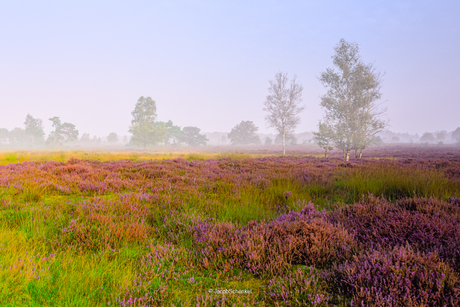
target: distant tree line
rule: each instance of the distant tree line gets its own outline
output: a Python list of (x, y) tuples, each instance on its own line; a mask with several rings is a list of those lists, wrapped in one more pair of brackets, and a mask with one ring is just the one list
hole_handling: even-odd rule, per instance
[(49, 119), (52, 123), (53, 130), (46, 139), (42, 120), (34, 117), (29, 114), (26, 117), (24, 124), (24, 128), (15, 128), (10, 131), (4, 128), (0, 128), (0, 143), (4, 145), (7, 144), (14, 147), (39, 147), (43, 146), (54, 147), (59, 147), (66, 143), (71, 142), (77, 139), (79, 133), (73, 124), (65, 122), (61, 123), (60, 117), (53, 117)]
[(156, 105), (155, 101), (150, 97), (145, 97), (141, 96), (136, 103), (135, 108), (131, 113), (133, 117), (129, 131), (132, 135), (128, 146), (135, 146), (145, 148), (149, 146), (165, 145), (166, 146), (177, 146), (182, 144), (186, 144), (190, 146), (197, 146), (206, 145), (208, 140), (205, 135), (202, 135), (199, 128), (190, 126), (182, 128), (173, 124), (171, 120), (167, 122), (156, 121), (157, 118)]
[[(334, 48), (335, 53), (332, 57), (333, 66), (322, 72), (318, 78), (326, 89), (326, 93), (321, 98), (321, 106), (325, 112), (325, 117), (318, 123), (318, 131), (314, 131), (314, 142), (324, 150), (325, 158), (333, 148), (341, 149), (345, 161), (349, 160), (351, 151), (354, 151), (355, 158), (361, 158), (364, 150), (371, 145), (383, 142), (378, 135), (389, 124), (380, 118), (385, 111), (378, 102), (382, 96), (381, 89), (383, 75), (371, 64), (364, 63), (361, 59), (358, 44), (341, 39)], [(268, 137), (262, 142), (257, 133), (259, 128), (251, 121), (245, 120), (234, 126), (228, 135), (222, 137), (222, 142), (226, 143), (228, 139), (232, 145), (261, 145), (282, 144), (282, 153), (286, 154), (286, 144), (296, 144), (294, 132), (300, 122), (299, 114), (305, 110), (305, 106), (301, 105), (302, 99), (303, 87), (297, 80), (295, 75), (291, 80), (286, 72), (277, 72), (273, 81), (269, 81), (268, 94), (264, 102), (263, 110), (267, 112), (265, 120), (268, 126), (275, 129), (277, 133), (275, 139)], [(204, 146), (209, 141), (199, 128), (193, 126), (179, 127), (170, 120), (166, 122), (157, 120), (157, 109), (155, 101), (150, 97), (141, 96), (135, 105), (129, 130), (131, 138), (124, 136), (122, 141), (114, 131), (107, 136), (107, 144), (116, 144), (122, 142), (127, 146), (144, 148), (154, 146)], [(46, 138), (42, 120), (27, 114), (23, 128), (15, 128), (10, 131), (0, 127), (0, 145), (21, 146), (45, 146), (55, 148), (74, 142), (78, 142), (83, 145), (101, 145), (102, 139), (85, 133), (78, 140), (79, 132), (74, 124), (63, 122), (57, 116), (50, 118), (53, 129)], [(447, 137), (447, 133), (442, 131), (435, 134), (426, 132), (420, 139), (421, 142), (435, 142), (442, 143)], [(460, 126), (452, 134), (452, 139), (460, 141)], [(395, 143), (401, 140), (395, 136), (390, 140)]]

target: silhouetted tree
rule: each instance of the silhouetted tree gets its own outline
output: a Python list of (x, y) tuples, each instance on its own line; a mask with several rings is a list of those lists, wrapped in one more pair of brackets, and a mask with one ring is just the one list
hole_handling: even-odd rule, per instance
[(380, 90), (383, 76), (370, 64), (364, 64), (360, 58), (358, 45), (341, 39), (339, 43), (335, 48), (335, 53), (332, 57), (335, 68), (329, 68), (322, 72), (319, 79), (328, 90), (326, 94), (321, 97), (321, 105), (326, 111), (326, 119), (334, 133), (334, 146), (344, 151), (344, 160), (348, 162), (351, 149), (357, 150), (356, 156), (361, 157), (363, 150), (375, 141), (377, 133), (384, 129), (387, 123), (377, 118), (385, 112), (377, 109), (377, 102), (381, 97)]
[(53, 147), (62, 146), (64, 143), (71, 142), (78, 139), (78, 135), (79, 133), (74, 124), (69, 123), (65, 122), (61, 124), (60, 117), (53, 117), (49, 119), (52, 123), (52, 125), (55, 130), (51, 132), (47, 140), (47, 144)]
[(317, 132), (313, 132), (314, 136), (315, 139), (319, 147), (324, 149), (325, 151), (325, 158), (327, 158), (327, 152), (334, 149), (332, 145), (335, 138), (335, 135), (333, 129), (326, 123), (319, 122), (319, 131)]
[(264, 145), (272, 145), (273, 141), (270, 137), (267, 137), (265, 140)]
[(241, 121), (241, 123), (237, 124), (231, 131), (228, 135), (228, 137), (233, 145), (241, 145), (260, 144), (261, 142), (259, 136), (255, 133), (258, 131), (258, 127), (256, 127), (252, 121)]
[(206, 137), (205, 135), (200, 134), (200, 129), (196, 127), (192, 127), (188, 126), (190, 127), (185, 127), (182, 129), (183, 133), (182, 141), (189, 145), (190, 146), (195, 146), (206, 145), (206, 142), (209, 141)]
[(447, 132), (443, 130), (444, 131), (440, 131), (436, 133), (436, 140), (438, 141), (442, 141), (446, 139)]
[(303, 89), (302, 85), (298, 84), (295, 77), (289, 82), (287, 73), (278, 72), (275, 76), (275, 81), (270, 80), (269, 94), (266, 98), (264, 111), (268, 112), (266, 119), (269, 126), (275, 128), (280, 136), (282, 137), (283, 151), (283, 155), (285, 155), (286, 140), (286, 136), (293, 133), (295, 129), (300, 122), (300, 117), (297, 115), (304, 110), (305, 106), (300, 106), (300, 102), (302, 101), (302, 93)]
[(433, 133), (425, 132), (427, 133), (424, 133), (420, 139), (421, 142), (433, 142), (435, 141), (435, 137), (434, 137)]
[(460, 127), (459, 127), (454, 131), (453, 131), (451, 136), (452, 138), (452, 139), (456, 140), (460, 140)]
[(141, 96), (136, 103), (135, 108), (131, 113), (133, 117), (129, 131), (132, 135), (131, 142), (133, 145), (145, 147), (156, 144), (163, 141), (166, 134), (166, 130), (162, 125), (158, 126), (155, 126), (155, 121), (157, 116), (156, 111), (156, 104), (151, 97), (145, 97)]
[[(374, 144), (379, 145), (385, 144), (384, 143), (384, 142), (380, 136), (376, 136), (375, 139), (375, 140)], [(411, 138), (411, 142), (413, 142), (412, 140)]]
[(90, 135), (87, 133), (83, 133), (80, 139), (81, 142), (85, 143), (89, 143), (91, 142)]
[(117, 143), (118, 141), (118, 137), (116, 133), (114, 132), (113, 132), (109, 134), (107, 138), (107, 142), (110, 143)]
[(25, 130), (32, 138), (33, 145), (36, 146), (42, 144), (44, 141), (45, 131), (44, 133), (43, 123), (41, 119), (35, 118), (29, 114), (26, 117), (24, 124), (25, 124)]
[(76, 127), (75, 125), (70, 123), (64, 122), (59, 128), (59, 133), (63, 136), (64, 140), (64, 142), (71, 142), (78, 139), (78, 135), (79, 133), (77, 129), (76, 131)]

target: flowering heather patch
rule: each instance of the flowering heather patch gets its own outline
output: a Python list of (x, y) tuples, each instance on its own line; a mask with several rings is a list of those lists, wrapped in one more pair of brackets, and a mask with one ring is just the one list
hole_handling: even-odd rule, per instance
[(237, 266), (257, 275), (276, 275), (288, 271), (292, 264), (316, 265), (322, 266), (346, 259), (351, 256), (356, 243), (352, 235), (340, 226), (335, 226), (326, 221), (324, 212), (318, 212), (312, 203), (308, 203), (300, 212), (292, 211), (270, 222), (252, 222), (242, 228), (230, 223), (221, 223), (211, 224), (207, 222), (195, 224), (191, 229), (197, 249), (198, 255), (206, 269), (217, 268), (228, 271)]
[(368, 248), (385, 248), (409, 244), (426, 253), (437, 252), (440, 258), (449, 263), (460, 273), (460, 208), (446, 202), (430, 199), (408, 199), (402, 200), (395, 204), (391, 204), (383, 199), (371, 198), (363, 203), (341, 208), (330, 214), (330, 220), (336, 223), (338, 222), (355, 235), (359, 242)]
[(297, 270), (288, 273), (282, 277), (278, 277), (268, 280), (267, 284), (267, 288), (264, 292), (267, 302), (281, 306), (328, 306), (332, 297), (326, 290), (324, 286), (320, 282), (317, 276), (318, 272), (313, 268), (303, 269), (298, 268)]
[(71, 215), (72, 218), (67, 226), (61, 229), (62, 235), (59, 240), (63, 244), (68, 244), (75, 245), (81, 248), (92, 250), (103, 248), (114, 248), (124, 242), (139, 242), (147, 238), (152, 231), (152, 227), (148, 225), (147, 220), (152, 219), (150, 207), (148, 200), (154, 199), (153, 195), (148, 195), (129, 193), (131, 194), (120, 195), (118, 199), (112, 200), (99, 197), (95, 197), (90, 200), (80, 202), (74, 205), (74, 209)]
[[(106, 161), (70, 159), (65, 163), (66, 152), (58, 161), (31, 161), (0, 166), (0, 301), (6, 305), (119, 306), (347, 306), (368, 300), (370, 305), (395, 300), (401, 304), (440, 306), (458, 304), (460, 196), (460, 161), (454, 153), (438, 159), (362, 160), (345, 163), (336, 158), (288, 157), (238, 158), (234, 156), (206, 160), (201, 156), (151, 161), (140, 155), (132, 156), (133, 160)], [(365, 276), (370, 272), (378, 276), (375, 288)], [(391, 290), (401, 282), (410, 285), (409, 289)], [(108, 160), (98, 153), (91, 153), (100, 160)]]
[(352, 295), (351, 306), (458, 306), (460, 302), (460, 280), (457, 274), (445, 263), (441, 261), (435, 253), (427, 254), (415, 252), (411, 248), (400, 247), (390, 250), (376, 250), (362, 253), (356, 256), (351, 260), (336, 266), (329, 272), (323, 274), (329, 285), (345, 295)]

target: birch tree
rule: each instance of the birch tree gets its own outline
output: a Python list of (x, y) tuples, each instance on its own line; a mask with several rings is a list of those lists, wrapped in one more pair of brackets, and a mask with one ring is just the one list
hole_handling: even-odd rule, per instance
[(298, 116), (306, 107), (301, 106), (303, 86), (297, 83), (295, 75), (290, 82), (287, 73), (279, 72), (275, 75), (275, 80), (269, 80), (270, 86), (268, 89), (269, 93), (264, 103), (265, 106), (264, 111), (268, 112), (266, 119), (267, 124), (271, 127), (275, 128), (282, 137), (283, 155), (285, 155), (286, 139), (286, 135), (292, 134), (297, 126), (300, 122), (300, 117)]
[(335, 48), (335, 53), (332, 57), (334, 66), (321, 73), (319, 79), (327, 89), (326, 94), (321, 97), (321, 106), (326, 110), (326, 119), (334, 133), (334, 145), (344, 153), (344, 160), (349, 161), (350, 151), (354, 149), (357, 157), (361, 157), (363, 150), (375, 141), (377, 133), (383, 130), (387, 124), (378, 117), (385, 112), (378, 109), (379, 105), (377, 101), (382, 97), (380, 90), (383, 76), (370, 64), (364, 64), (360, 58), (358, 45), (341, 39), (339, 43)]

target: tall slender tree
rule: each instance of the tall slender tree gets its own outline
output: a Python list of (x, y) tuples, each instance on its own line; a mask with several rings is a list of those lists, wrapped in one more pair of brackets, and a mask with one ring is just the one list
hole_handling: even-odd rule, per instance
[(306, 107), (301, 106), (303, 86), (298, 83), (295, 75), (290, 82), (287, 73), (279, 72), (275, 75), (275, 80), (269, 80), (270, 87), (268, 88), (269, 94), (266, 98), (264, 111), (268, 112), (266, 119), (267, 124), (271, 127), (275, 128), (280, 136), (282, 136), (283, 155), (285, 155), (286, 141), (286, 136), (293, 133), (295, 129), (300, 122), (300, 117), (298, 116)]

